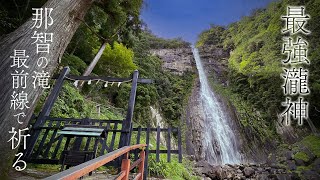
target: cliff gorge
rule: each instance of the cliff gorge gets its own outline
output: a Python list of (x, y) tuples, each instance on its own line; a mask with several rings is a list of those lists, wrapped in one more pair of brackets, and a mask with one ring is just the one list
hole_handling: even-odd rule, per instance
[[(205, 159), (205, 155), (203, 149), (203, 145), (204, 131), (206, 127), (204, 120), (204, 113), (202, 107), (200, 96), (200, 84), (197, 70), (195, 66), (195, 61), (192, 52), (192, 48), (179, 48), (177, 49), (155, 49), (151, 50), (152, 54), (160, 58), (163, 62), (162, 67), (165, 71), (168, 71), (176, 75), (183, 77), (184, 73), (188, 72), (192, 72), (195, 76), (193, 83), (192, 89), (188, 96), (185, 104), (183, 104), (185, 111), (180, 121), (183, 125), (185, 130), (185, 153), (193, 156), (195, 160), (200, 161)], [(265, 162), (268, 154), (275, 146), (274, 142), (267, 139), (262, 139), (260, 132), (251, 126), (243, 126), (240, 116), (235, 107), (229, 99), (215, 91), (215, 93), (221, 105), (221, 109), (225, 112), (231, 121), (232, 131), (234, 131), (238, 147), (240, 149), (243, 162)], [(228, 86), (228, 64), (229, 52), (221, 48), (217, 48), (213, 46), (204, 46), (199, 49), (200, 56), (207, 75), (208, 75), (208, 79), (212, 85), (214, 92), (216, 83), (222, 86)]]
[[(204, 67), (211, 85), (216, 93), (222, 107), (223, 111), (227, 113), (231, 122), (233, 130), (243, 157), (242, 158), (243, 163), (248, 162), (265, 162), (267, 158), (269, 152), (273, 150), (275, 146), (274, 140), (264, 139), (262, 138), (259, 130), (249, 125), (245, 127), (241, 121), (240, 113), (237, 110), (233, 103), (230, 101), (230, 97), (225, 96), (223, 92), (219, 91), (219, 87), (226, 87), (229, 85), (228, 76), (228, 64), (229, 52), (223, 48), (219, 48), (215, 46), (211, 46), (207, 45), (199, 48), (199, 53)], [(263, 123), (260, 124), (263, 126)]]
[(202, 150), (202, 144), (204, 123), (203, 118), (203, 112), (200, 105), (201, 102), (199, 93), (200, 89), (200, 85), (199, 80), (197, 76), (197, 70), (195, 66), (195, 62), (192, 51), (192, 47), (188, 48), (168, 49), (157, 49), (151, 50), (152, 54), (160, 58), (163, 62), (162, 67), (165, 71), (168, 71), (176, 75), (183, 76), (185, 72), (190, 72), (195, 75), (192, 85), (192, 89), (188, 96), (186, 101), (183, 106), (185, 110), (182, 115), (180, 122), (183, 124), (185, 136), (185, 150), (186, 154), (194, 156), (196, 160), (200, 160), (204, 158), (204, 154)]

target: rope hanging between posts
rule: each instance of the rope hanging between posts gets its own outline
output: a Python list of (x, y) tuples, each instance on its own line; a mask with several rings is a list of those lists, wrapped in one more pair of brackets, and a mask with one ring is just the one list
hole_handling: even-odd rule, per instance
[[(111, 81), (110, 83), (110, 81), (106, 81), (102, 79), (99, 78), (87, 80), (82, 80), (80, 81), (87, 82), (88, 85), (92, 84), (92, 81), (98, 81), (94, 84), (98, 84), (100, 81), (104, 83), (104, 87), (108, 87), (108, 84), (112, 84), (109, 86), (113, 86), (114, 83), (117, 83), (117, 87), (121, 87), (119, 86), (123, 83), (127, 83), (132, 82), (132, 79), (120, 82)], [(78, 87), (79, 80), (68, 77), (64, 77), (69, 80), (74, 81), (73, 85), (76, 87)]]

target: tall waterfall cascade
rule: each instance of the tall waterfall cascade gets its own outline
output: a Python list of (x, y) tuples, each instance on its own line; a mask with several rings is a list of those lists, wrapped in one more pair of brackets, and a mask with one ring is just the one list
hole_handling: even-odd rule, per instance
[(205, 157), (206, 161), (211, 164), (237, 164), (241, 162), (241, 155), (238, 149), (236, 139), (233, 131), (231, 127), (231, 119), (229, 118), (227, 113), (222, 111), (221, 104), (217, 98), (215, 94), (212, 90), (210, 86), (203, 66), (200, 58), (199, 53), (197, 48), (193, 48), (193, 53), (196, 63), (197, 68), (199, 73), (200, 85), (200, 96), (202, 103), (204, 121), (203, 140), (203, 150)]

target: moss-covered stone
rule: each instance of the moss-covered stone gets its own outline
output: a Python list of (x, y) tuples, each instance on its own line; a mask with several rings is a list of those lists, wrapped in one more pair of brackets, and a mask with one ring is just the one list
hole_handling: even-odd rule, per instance
[(314, 135), (310, 135), (306, 137), (302, 140), (302, 143), (309, 148), (312, 152), (312, 153), (318, 157), (320, 157), (320, 137)]
[(299, 172), (309, 170), (312, 168), (309, 166), (297, 166), (297, 171)]
[(303, 152), (299, 152), (294, 155), (294, 159), (299, 159), (305, 161), (303, 162), (308, 162), (310, 160), (307, 154)]

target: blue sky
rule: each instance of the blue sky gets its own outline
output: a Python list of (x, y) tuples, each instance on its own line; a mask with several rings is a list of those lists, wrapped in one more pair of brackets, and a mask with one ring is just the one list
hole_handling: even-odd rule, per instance
[(225, 26), (231, 23), (239, 20), (244, 16), (248, 15), (255, 9), (267, 6), (272, 0), (144, 0), (145, 2), (141, 17), (151, 31), (159, 37), (170, 38), (181, 37), (186, 40), (193, 43), (195, 42), (199, 33), (204, 30), (209, 28), (210, 24), (223, 25)]

